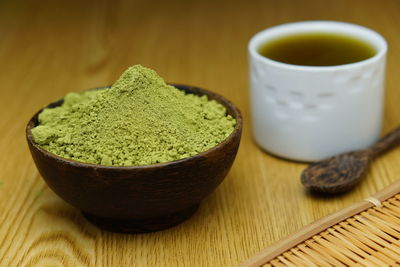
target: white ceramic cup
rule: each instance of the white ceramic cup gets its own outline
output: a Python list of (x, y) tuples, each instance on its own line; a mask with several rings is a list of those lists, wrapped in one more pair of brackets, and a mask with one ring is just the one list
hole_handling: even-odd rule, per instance
[[(256, 142), (263, 148), (271, 153), (284, 158), (301, 161), (316, 161), (340, 153), (368, 147), (374, 143), (379, 137), (382, 125), (385, 69), (387, 45), (383, 37), (377, 33), (365, 27), (347, 23), (330, 21), (307, 21), (280, 25), (266, 29), (254, 35), (248, 44), (250, 72), (250, 96), (252, 117), (253, 133)], [(355, 63), (331, 66), (306, 66), (294, 65), (278, 62), (262, 56), (258, 51), (261, 45), (278, 37), (302, 33), (314, 32), (335, 33), (350, 35), (370, 44), (375, 48), (376, 54), (372, 57)]]

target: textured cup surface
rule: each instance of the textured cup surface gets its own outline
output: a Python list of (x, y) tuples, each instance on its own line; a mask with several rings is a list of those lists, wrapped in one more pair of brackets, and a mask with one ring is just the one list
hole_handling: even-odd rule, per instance
[[(255, 140), (261, 147), (275, 155), (285, 158), (302, 161), (316, 161), (343, 152), (364, 148), (374, 143), (379, 137), (382, 125), (385, 68), (387, 45), (383, 37), (372, 30), (353, 24), (329, 21), (307, 21), (280, 25), (270, 28), (256, 34), (250, 41), (248, 46), (250, 73), (250, 93), (253, 133)], [(261, 45), (275, 38), (303, 32), (315, 32), (336, 33), (350, 35), (370, 44), (375, 48), (377, 54), (365, 60), (349, 64), (330, 66), (305, 66), (286, 64), (269, 59), (259, 54), (258, 50)]]

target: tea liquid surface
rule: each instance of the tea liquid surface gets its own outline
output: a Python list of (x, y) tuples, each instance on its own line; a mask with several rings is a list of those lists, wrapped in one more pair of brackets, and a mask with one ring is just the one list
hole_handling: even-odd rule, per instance
[(332, 33), (312, 32), (314, 33), (305, 33), (293, 34), (281, 37), (268, 41), (259, 47), (258, 52), (262, 55), (273, 60), (289, 64), (311, 66), (332, 66), (353, 63), (367, 59), (375, 55), (376, 51), (372, 45), (364, 41), (348, 35)]

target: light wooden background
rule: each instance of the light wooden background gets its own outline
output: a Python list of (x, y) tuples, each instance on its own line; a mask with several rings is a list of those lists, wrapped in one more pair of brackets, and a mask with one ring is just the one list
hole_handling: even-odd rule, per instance
[[(304, 191), (299, 181), (299, 175), (305, 165), (275, 158), (261, 151), (252, 141), (248, 105), (247, 42), (254, 33), (267, 27), (285, 22), (314, 19), (340, 20), (365, 25), (382, 33), (389, 43), (384, 133), (399, 124), (400, 116), (400, 71), (400, 1), (357, 0), (347, 1), (294, 0), (226, 1), (195, 0), (151, 1), (43, 1), (22, 1), (2, 0), (0, 4), (0, 112), (0, 266), (234, 266), (269, 245), (313, 221), (376, 192), (400, 177), (400, 149), (391, 152), (375, 162), (366, 178), (358, 188), (348, 194), (333, 198), (311, 196)], [(24, 137), (24, 128), (31, 115), (43, 106), (69, 92), (110, 84), (129, 66), (138, 63), (155, 69), (168, 81), (201, 86), (222, 94), (238, 105), (243, 112), (245, 124), (240, 150), (231, 172), (215, 193), (208, 197), (194, 217), (177, 227), (157, 233), (133, 235), (116, 234), (102, 231), (86, 222), (77, 210), (61, 200), (43, 182), (32, 161)]]

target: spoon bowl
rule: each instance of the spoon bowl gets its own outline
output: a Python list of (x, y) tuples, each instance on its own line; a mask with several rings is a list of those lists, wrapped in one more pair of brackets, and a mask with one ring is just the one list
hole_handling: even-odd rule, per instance
[(307, 168), (303, 172), (301, 176), (301, 182), (306, 188), (312, 191), (318, 191), (324, 193), (341, 193), (349, 190), (359, 183), (363, 175), (365, 174), (372, 159), (372, 153), (368, 150), (361, 150), (353, 152), (340, 154), (319, 162), (313, 163)]
[(354, 151), (336, 155), (327, 159), (310, 164), (303, 172), (301, 176), (301, 181), (304, 186), (311, 191), (332, 194), (343, 193), (355, 187), (361, 180), (368, 169), (370, 164), (374, 158), (395, 147), (400, 144), (400, 126), (387, 134), (376, 143), (368, 149)]

